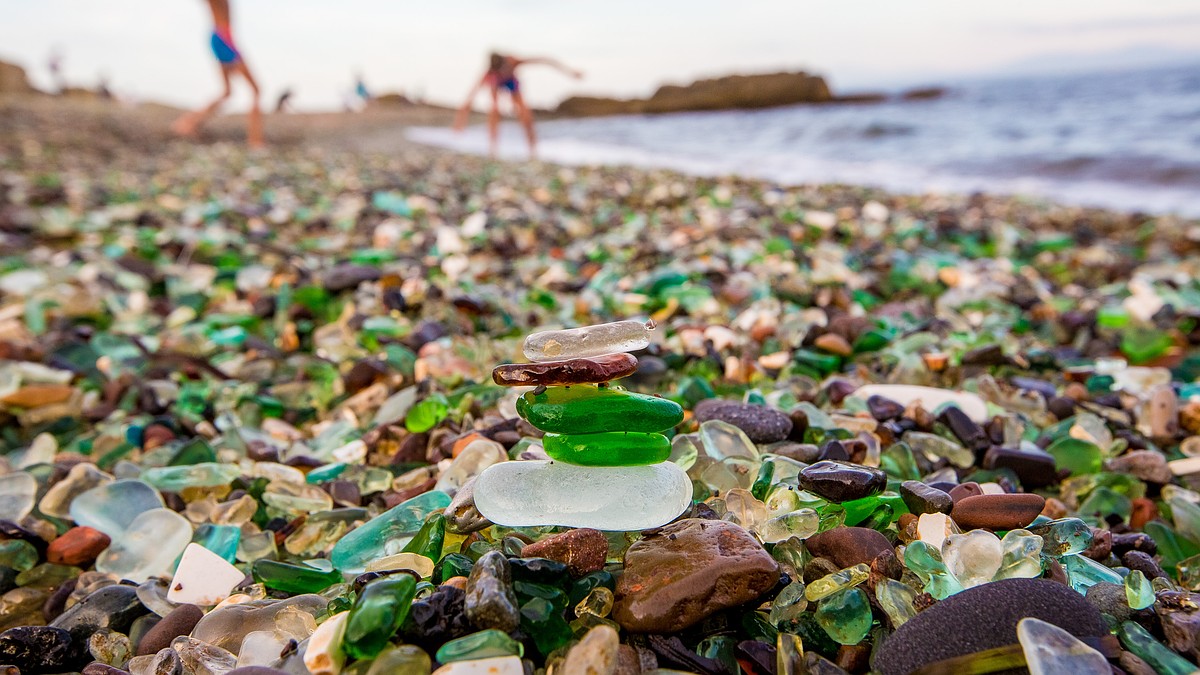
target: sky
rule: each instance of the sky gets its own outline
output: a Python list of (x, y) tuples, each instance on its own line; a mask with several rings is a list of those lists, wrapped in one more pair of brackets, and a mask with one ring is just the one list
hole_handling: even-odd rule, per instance
[[(315, 110), (340, 107), (360, 71), (374, 94), (395, 91), (457, 106), (482, 72), (491, 49), (527, 56), (552, 56), (586, 74), (578, 82), (548, 67), (528, 66), (520, 75), (529, 102), (549, 108), (567, 95), (648, 96), (659, 84), (734, 73), (805, 70), (827, 76), (836, 92), (936, 82), (1010, 68), (1086, 62), (1093, 54), (1200, 51), (1200, 5), (1193, 0), (1007, 0), (1003, 2), (948, 0), (278, 0), (234, 0), (234, 37), (271, 101), (286, 87), (293, 88), (296, 107)], [(48, 57), (60, 51), (67, 81), (93, 87), (103, 74), (119, 95), (189, 106), (203, 103), (218, 92), (219, 76), (207, 43), (210, 20), (204, 0), (0, 0), (0, 59), (24, 64), (36, 86), (49, 87)], [(232, 105), (246, 102), (242, 91)]]

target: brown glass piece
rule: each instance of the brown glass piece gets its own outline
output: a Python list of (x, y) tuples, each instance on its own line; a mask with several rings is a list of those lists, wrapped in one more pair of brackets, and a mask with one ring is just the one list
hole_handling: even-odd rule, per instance
[(510, 364), (498, 366), (494, 369), (492, 375), (495, 383), (504, 386), (563, 386), (577, 384), (601, 383), (627, 376), (636, 372), (638, 361), (633, 355), (626, 353), (613, 353), (599, 356), (521, 364)]

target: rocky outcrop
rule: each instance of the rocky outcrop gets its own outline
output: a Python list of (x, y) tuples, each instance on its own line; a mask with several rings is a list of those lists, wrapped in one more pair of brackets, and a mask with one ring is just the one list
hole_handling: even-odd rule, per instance
[(26, 94), (35, 93), (36, 91), (29, 83), (24, 69), (15, 64), (0, 61), (0, 94)]
[(648, 99), (619, 99), (579, 96), (568, 98), (558, 106), (555, 113), (573, 116), (595, 116), (599, 115), (661, 113), (760, 108), (806, 103), (824, 103), (834, 99), (823, 77), (800, 72), (753, 75), (736, 75), (697, 81), (685, 86), (663, 85)]

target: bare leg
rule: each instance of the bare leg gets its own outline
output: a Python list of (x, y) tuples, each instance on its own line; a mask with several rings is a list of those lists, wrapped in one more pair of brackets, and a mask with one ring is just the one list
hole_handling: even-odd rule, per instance
[(250, 111), (247, 118), (248, 128), (248, 145), (252, 148), (259, 148), (264, 147), (264, 143), (260, 102), (260, 90), (254, 77), (243, 59), (239, 59), (234, 68), (240, 74), (245, 78), (251, 89), (253, 97)]
[(491, 87), (491, 107), (488, 118), (489, 150), (490, 157), (494, 159), (497, 155), (498, 148), (499, 128), (500, 115), (499, 108), (499, 97), (497, 87)]
[(515, 110), (516, 115), (524, 128), (527, 137), (531, 159), (536, 159), (536, 135), (532, 113), (524, 101), (522, 96), (518, 90), (511, 93), (511, 97)]
[(202, 124), (215, 113), (231, 94), (230, 70), (222, 66), (221, 71), (223, 86), (223, 90), (221, 94), (203, 109), (185, 114), (176, 120), (172, 125), (172, 131), (181, 136), (189, 137), (194, 136)]

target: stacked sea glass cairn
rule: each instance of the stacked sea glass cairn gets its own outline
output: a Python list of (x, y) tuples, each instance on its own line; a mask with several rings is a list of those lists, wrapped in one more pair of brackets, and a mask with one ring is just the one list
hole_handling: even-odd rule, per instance
[(530, 363), (498, 366), (492, 376), (499, 385), (536, 387), (517, 398), (516, 408), (519, 415), (545, 434), (542, 447), (551, 459), (500, 463), (488, 468), (475, 482), (475, 503), (481, 514), (496, 524), (515, 527), (558, 525), (616, 531), (639, 530), (661, 526), (679, 516), (691, 503), (692, 486), (684, 470), (667, 461), (671, 443), (663, 433), (683, 421), (683, 408), (668, 399), (626, 391), (610, 381), (632, 374), (639, 363), (630, 352), (648, 347), (654, 324), (628, 320), (573, 329), (541, 332), (527, 336), (522, 350)]

